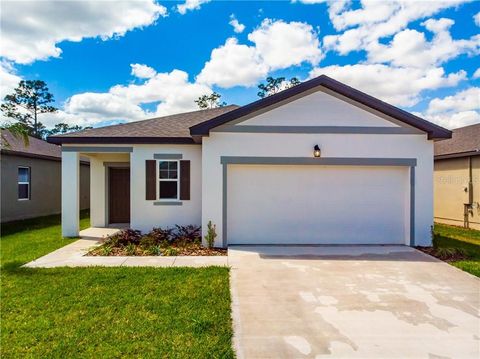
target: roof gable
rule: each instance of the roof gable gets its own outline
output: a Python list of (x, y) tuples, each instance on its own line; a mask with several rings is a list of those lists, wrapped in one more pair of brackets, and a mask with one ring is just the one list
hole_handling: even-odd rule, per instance
[(450, 131), (407, 112), (386, 103), (382, 101), (323, 75), (293, 87), (239, 108), (202, 123), (195, 125), (190, 128), (190, 132), (192, 136), (204, 136), (209, 134), (210, 130), (222, 125), (236, 121), (250, 118), (258, 114), (269, 111), (285, 103), (304, 97), (318, 90), (320, 86), (372, 110), (392, 118), (404, 124), (428, 133), (428, 139), (451, 138), (451, 132)]

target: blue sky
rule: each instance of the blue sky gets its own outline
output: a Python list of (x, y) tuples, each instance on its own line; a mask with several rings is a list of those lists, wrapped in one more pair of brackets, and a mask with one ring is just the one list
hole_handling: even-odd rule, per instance
[[(186, 2), (156, 1), (140, 1), (116, 3), (108, 1), (60, 2), (42, 2), (44, 6), (40, 12), (35, 2), (4, 2), (2, 14), (2, 96), (9, 92), (19, 79), (41, 79), (47, 82), (55, 96), (59, 114), (42, 118), (49, 127), (57, 122), (95, 126), (135, 120), (195, 109), (194, 99), (202, 94), (217, 91), (227, 103), (244, 104), (258, 99), (256, 85), (267, 76), (297, 77), (304, 80), (323, 73), (444, 126), (452, 128), (480, 122), (480, 72), (479, 67), (480, 35), (480, 2), (360, 2), (344, 2), (326, 3), (320, 0), (280, 1), (213, 1), (190, 0)], [(133, 64), (138, 64), (148, 75), (133, 72)], [(238, 22), (236, 32), (231, 23), (233, 18)]]

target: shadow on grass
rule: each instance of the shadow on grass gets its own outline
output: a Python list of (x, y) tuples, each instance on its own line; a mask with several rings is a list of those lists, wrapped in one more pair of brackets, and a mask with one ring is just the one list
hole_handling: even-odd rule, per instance
[(475, 259), (480, 260), (480, 248), (478, 245), (460, 240), (459, 239), (447, 237), (442, 235), (438, 235), (437, 244), (439, 248), (460, 248), (467, 252), (469, 259)]
[[(58, 215), (53, 215), (28, 219), (9, 222), (3, 223), (1, 225), (1, 236), (9, 235), (24, 231), (32, 230), (41, 229), (61, 224), (61, 214), (56, 214)], [(89, 209), (80, 211), (80, 219), (88, 218), (90, 214)]]

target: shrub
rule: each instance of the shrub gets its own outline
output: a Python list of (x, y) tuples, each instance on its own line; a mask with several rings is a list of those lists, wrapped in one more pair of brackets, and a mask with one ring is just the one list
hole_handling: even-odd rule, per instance
[(211, 220), (210, 222), (209, 220), (207, 227), (207, 234), (205, 237), (205, 239), (207, 243), (208, 248), (212, 248), (214, 245), (215, 239), (217, 236), (216, 229), (216, 225), (212, 224)]
[(174, 233), (173, 237), (173, 241), (176, 242), (180, 241), (186, 243), (194, 243), (197, 239), (201, 238), (201, 226), (191, 225), (184, 226), (176, 225), (176, 230)]
[(119, 232), (110, 236), (106, 238), (105, 244), (113, 247), (120, 246), (125, 246), (131, 244), (135, 245), (140, 243), (142, 236), (140, 231), (131, 229), (127, 229)]
[(163, 229), (159, 227), (155, 227), (146, 235), (153, 238), (155, 242), (155, 244), (159, 244), (165, 241), (170, 242), (172, 241), (173, 237), (173, 229), (169, 228)]

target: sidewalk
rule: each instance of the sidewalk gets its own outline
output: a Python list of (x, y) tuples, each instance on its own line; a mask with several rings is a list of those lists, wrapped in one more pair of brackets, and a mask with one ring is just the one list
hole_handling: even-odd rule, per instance
[(24, 265), (24, 267), (35, 268), (75, 267), (103, 266), (116, 267), (122, 266), (125, 267), (194, 267), (217, 266), (228, 266), (228, 256), (170, 256), (166, 257), (160, 256), (84, 256), (90, 249), (100, 244), (100, 239), (89, 239), (83, 238), (39, 258)]

